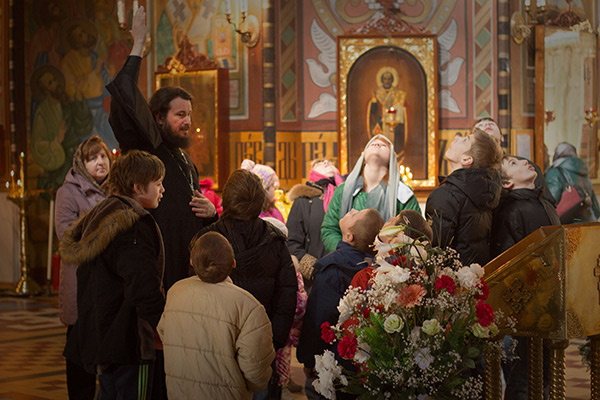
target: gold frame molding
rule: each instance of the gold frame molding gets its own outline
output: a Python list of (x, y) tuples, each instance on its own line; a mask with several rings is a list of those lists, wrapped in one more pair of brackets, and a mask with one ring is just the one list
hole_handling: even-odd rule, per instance
[(370, 51), (380, 48), (387, 48), (392, 51), (398, 51), (407, 53), (419, 63), (425, 75), (425, 88), (427, 99), (425, 108), (426, 120), (425, 135), (426, 149), (423, 153), (427, 155), (426, 172), (426, 179), (416, 179), (410, 182), (414, 189), (430, 189), (436, 186), (437, 175), (438, 117), (438, 99), (437, 95), (438, 79), (438, 45), (434, 35), (410, 35), (378, 36), (350, 35), (337, 37), (338, 59), (338, 86), (339, 90), (338, 103), (338, 114), (340, 167), (341, 173), (347, 173), (350, 168), (349, 164), (348, 111), (348, 78), (352, 68), (359, 59)]
[(228, 70), (218, 68), (174, 73), (155, 73), (155, 89), (167, 86), (180, 86), (192, 95), (192, 140), (188, 151), (198, 170), (199, 174), (202, 178), (208, 177), (214, 180), (215, 188), (222, 188), (228, 176), (228, 131), (229, 127), (228, 78)]

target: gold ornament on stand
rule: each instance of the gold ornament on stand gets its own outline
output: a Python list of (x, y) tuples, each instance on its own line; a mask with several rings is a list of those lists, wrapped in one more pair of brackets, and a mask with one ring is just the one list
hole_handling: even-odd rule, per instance
[(11, 180), (7, 182), (8, 194), (8, 198), (19, 206), (19, 221), (20, 253), (19, 257), (20, 267), (20, 278), (16, 286), (15, 291), (16, 295), (22, 296), (35, 295), (40, 292), (40, 286), (29, 276), (29, 267), (27, 259), (27, 248), (26, 244), (27, 236), (26, 201), (27, 199), (25, 187), (25, 179), (24, 162), (25, 156), (22, 151), (19, 156), (19, 177), (15, 182), (15, 170), (10, 171)]

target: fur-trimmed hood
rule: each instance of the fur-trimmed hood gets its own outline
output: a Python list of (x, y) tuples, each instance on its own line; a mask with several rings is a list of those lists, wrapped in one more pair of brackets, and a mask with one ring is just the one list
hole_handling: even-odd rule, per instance
[(131, 228), (142, 216), (150, 214), (133, 199), (123, 196), (111, 196), (100, 203), (84, 216), (74, 223), (73, 227), (65, 232), (63, 239), (60, 244), (60, 253), (63, 260), (68, 263), (81, 264), (92, 260), (105, 250), (117, 235)]
[(325, 192), (321, 189), (315, 185), (301, 184), (296, 184), (288, 191), (287, 196), (290, 202), (294, 202), (297, 198), (304, 197), (309, 198), (320, 197)]

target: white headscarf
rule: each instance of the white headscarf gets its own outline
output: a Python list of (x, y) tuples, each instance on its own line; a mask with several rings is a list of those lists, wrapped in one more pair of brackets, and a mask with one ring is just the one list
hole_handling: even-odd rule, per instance
[(388, 138), (383, 135), (379, 134), (372, 137), (364, 148), (353, 169), (346, 179), (343, 191), (340, 212), (340, 219), (352, 208), (353, 197), (356, 191), (363, 188), (362, 170), (364, 166), (364, 152), (374, 140), (382, 140), (389, 144), (390, 152), (388, 171), (388, 180), (383, 202), (382, 206), (378, 210), (385, 222), (391, 217), (396, 215), (396, 204), (398, 192), (399, 180), (396, 155), (393, 144)]

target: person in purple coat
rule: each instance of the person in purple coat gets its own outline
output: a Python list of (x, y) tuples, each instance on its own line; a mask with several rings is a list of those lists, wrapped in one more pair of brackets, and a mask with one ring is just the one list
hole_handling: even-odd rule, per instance
[[(73, 163), (66, 175), (63, 184), (56, 193), (55, 208), (55, 229), (58, 239), (62, 240), (65, 232), (72, 224), (106, 197), (104, 185), (112, 163), (112, 154), (104, 141), (98, 135), (94, 135), (79, 145), (73, 157)], [(61, 262), (59, 290), (59, 318), (67, 327), (67, 335), (77, 320), (77, 282), (76, 273), (78, 265)], [(77, 365), (67, 360), (66, 364), (67, 384), (69, 398), (94, 399), (96, 377)]]

